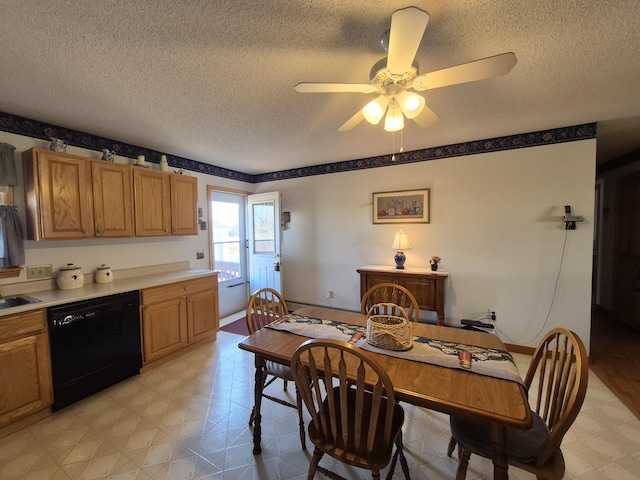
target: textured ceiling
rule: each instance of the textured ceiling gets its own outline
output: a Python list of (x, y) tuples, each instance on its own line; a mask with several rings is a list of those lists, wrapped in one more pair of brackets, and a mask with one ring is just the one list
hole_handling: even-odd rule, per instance
[[(640, 18), (637, 1), (479, 0), (458, 1), (236, 0), (101, 0), (0, 0), (3, 24), (0, 34), (0, 111), (251, 174), (388, 154), (402, 142), (405, 151), (598, 121), (598, 162), (606, 161), (640, 147)], [(414, 4), (431, 15), (417, 55), (420, 74), (512, 50), (519, 60), (512, 72), (502, 77), (426, 91), (427, 104), (440, 116), (440, 123), (423, 130), (410, 120), (402, 134), (393, 135), (365, 122), (348, 132), (340, 133), (336, 130), (376, 94), (299, 94), (293, 90), (298, 82), (339, 82), (368, 83), (370, 66), (385, 56), (379, 41), (394, 10)]]

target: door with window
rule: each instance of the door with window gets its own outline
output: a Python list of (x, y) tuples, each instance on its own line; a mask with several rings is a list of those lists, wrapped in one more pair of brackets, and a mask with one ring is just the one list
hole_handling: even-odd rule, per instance
[(272, 288), (282, 293), (281, 257), (280, 234), (281, 225), (280, 220), (280, 192), (269, 192), (260, 194), (248, 196), (249, 252), (249, 289), (250, 293), (262, 288)]
[(219, 271), (219, 312), (222, 317), (246, 308), (248, 296), (247, 286), (246, 223), (246, 195), (213, 190), (209, 188), (210, 212), (211, 252), (212, 268)]

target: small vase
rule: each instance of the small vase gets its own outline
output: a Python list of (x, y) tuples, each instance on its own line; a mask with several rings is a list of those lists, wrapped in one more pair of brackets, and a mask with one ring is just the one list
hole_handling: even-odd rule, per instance
[(159, 166), (160, 167), (160, 171), (164, 172), (168, 172), (169, 171), (169, 167), (166, 155), (161, 155), (161, 158)]
[(431, 266), (431, 270), (433, 271), (437, 271), (438, 269), (438, 264), (437, 263), (429, 265)]

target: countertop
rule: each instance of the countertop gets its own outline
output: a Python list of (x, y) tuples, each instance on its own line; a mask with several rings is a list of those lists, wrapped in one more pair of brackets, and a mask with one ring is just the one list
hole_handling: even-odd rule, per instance
[(215, 275), (219, 272), (212, 270), (186, 269), (148, 273), (153, 267), (139, 270), (144, 274), (125, 276), (118, 278), (118, 272), (114, 272), (114, 280), (109, 283), (87, 283), (81, 288), (63, 290), (59, 289), (51, 289), (36, 291), (25, 291), (24, 295), (38, 299), (40, 302), (0, 310), (0, 319), (5, 316), (41, 309), (57, 305), (95, 298), (115, 294), (133, 291), (210, 275)]

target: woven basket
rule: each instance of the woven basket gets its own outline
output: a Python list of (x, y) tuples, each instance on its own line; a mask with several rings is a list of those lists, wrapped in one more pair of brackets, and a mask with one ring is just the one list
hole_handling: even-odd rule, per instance
[(377, 314), (369, 314), (367, 320), (367, 328), (366, 335), (368, 343), (380, 348), (399, 351), (406, 350), (412, 347), (412, 339), (411, 326), (409, 322), (406, 318), (400, 316)]

